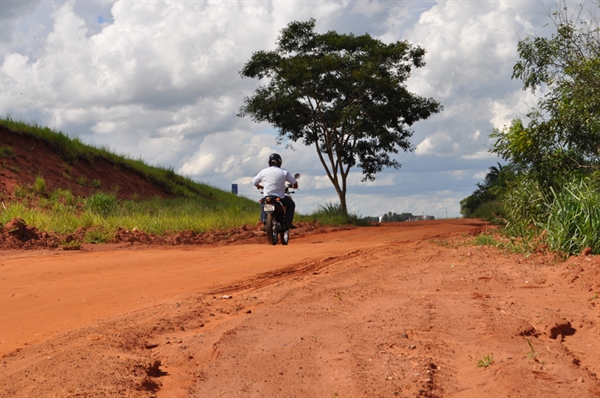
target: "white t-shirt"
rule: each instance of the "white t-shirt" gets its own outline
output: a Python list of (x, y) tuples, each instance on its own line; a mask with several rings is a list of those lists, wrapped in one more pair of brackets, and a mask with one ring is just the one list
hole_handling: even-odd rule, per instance
[(252, 181), (255, 186), (259, 184), (263, 186), (263, 192), (265, 196), (277, 196), (281, 198), (285, 197), (285, 182), (287, 181), (293, 185), (297, 183), (296, 179), (286, 170), (275, 166), (271, 166), (260, 171)]

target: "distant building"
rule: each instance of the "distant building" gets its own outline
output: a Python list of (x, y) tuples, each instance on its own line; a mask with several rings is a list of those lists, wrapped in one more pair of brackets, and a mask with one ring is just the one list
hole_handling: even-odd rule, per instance
[(423, 215), (413, 215), (410, 219), (409, 221), (420, 221), (425, 219)]

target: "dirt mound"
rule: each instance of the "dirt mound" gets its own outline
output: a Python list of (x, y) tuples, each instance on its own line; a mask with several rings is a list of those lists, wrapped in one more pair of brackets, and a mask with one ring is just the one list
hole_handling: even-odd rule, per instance
[(581, 255), (579, 256), (571, 256), (565, 263), (563, 274), (566, 279), (572, 284), (589, 291), (598, 293), (593, 297), (600, 299), (598, 295), (600, 292), (600, 256)]
[(65, 240), (59, 237), (43, 232), (32, 226), (28, 226), (22, 218), (15, 218), (3, 226), (0, 223), (0, 249), (28, 249), (51, 248), (57, 248)]
[(15, 198), (15, 188), (19, 186), (23, 187), (34, 183), (36, 177), (40, 176), (45, 180), (47, 192), (51, 192), (58, 188), (70, 190), (76, 196), (87, 197), (101, 190), (105, 192), (115, 192), (119, 199), (169, 197), (169, 193), (162, 187), (155, 185), (135, 170), (124, 167), (102, 157), (97, 157), (92, 160), (85, 158), (78, 158), (68, 162), (64, 160), (48, 142), (33, 135), (17, 132), (0, 125), (0, 148), (10, 148), (9, 153), (4, 152), (0, 160), (0, 200), (9, 200)]

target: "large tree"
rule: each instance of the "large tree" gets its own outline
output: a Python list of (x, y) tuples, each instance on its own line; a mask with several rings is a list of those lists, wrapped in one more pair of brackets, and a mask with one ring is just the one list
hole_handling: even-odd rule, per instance
[(588, 171), (600, 168), (600, 24), (596, 10), (600, 2), (587, 13), (583, 5), (570, 10), (564, 1), (559, 1), (554, 11), (547, 14), (556, 31), (549, 37), (528, 37), (518, 42), (519, 59), (513, 70), (513, 77), (523, 80), (523, 89), (538, 95), (537, 102), (527, 115), (527, 126), (520, 120), (516, 120), (502, 131), (496, 131), (493, 135), (496, 140), (493, 151), (534, 177), (544, 186), (552, 186), (574, 174), (584, 174)]
[(346, 212), (347, 178), (352, 167), (356, 166), (362, 170), (363, 181), (375, 179), (375, 175), (385, 167), (399, 168), (401, 164), (390, 155), (414, 149), (409, 140), (413, 133), (409, 128), (416, 122), (440, 111), (442, 105), (430, 98), (424, 98), (408, 91), (404, 83), (410, 75), (412, 68), (424, 67), (425, 50), (404, 41), (386, 44), (367, 35), (339, 34), (333, 31), (322, 34), (314, 32), (315, 19), (305, 22), (292, 22), (282, 30), (275, 51), (256, 51), (240, 72), (242, 77), (266, 79), (269, 83), (259, 87), (253, 95), (245, 98), (239, 116), (252, 116), (253, 121), (269, 123), (278, 129), (280, 141), (287, 140), (314, 147), (323, 166), (339, 197), (342, 210)]

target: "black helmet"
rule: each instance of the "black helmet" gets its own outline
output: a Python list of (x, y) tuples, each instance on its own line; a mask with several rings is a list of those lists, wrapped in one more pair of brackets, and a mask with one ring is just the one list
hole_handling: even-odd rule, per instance
[(282, 159), (280, 155), (276, 153), (270, 154), (268, 162), (269, 166), (274, 166), (281, 167), (282, 161)]

